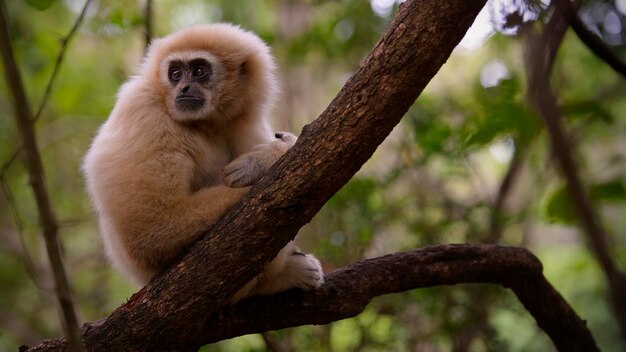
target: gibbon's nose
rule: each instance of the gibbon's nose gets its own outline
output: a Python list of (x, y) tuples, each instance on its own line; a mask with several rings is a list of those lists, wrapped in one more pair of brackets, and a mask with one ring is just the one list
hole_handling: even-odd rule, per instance
[(190, 88), (190, 86), (188, 85), (186, 85), (182, 87), (181, 92), (182, 93), (184, 94), (188, 92)]
[(275, 138), (280, 139), (282, 138), (284, 134), (281, 132), (276, 132), (275, 134)]

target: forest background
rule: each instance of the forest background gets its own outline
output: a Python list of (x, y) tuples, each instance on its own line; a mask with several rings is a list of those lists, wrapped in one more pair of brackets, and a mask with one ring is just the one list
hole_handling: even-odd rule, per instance
[[(318, 255), (327, 272), (358, 260), (409, 249), (445, 243), (498, 243), (529, 248), (543, 263), (545, 276), (583, 318), (603, 351), (622, 351), (626, 344), (610, 301), (605, 256), (599, 254), (587, 234), (551, 146), (551, 136), (529, 100), (528, 59), (530, 34), (547, 23), (554, 8), (545, 1), (489, 1), (464, 39), (403, 120), (365, 166), (298, 235), (301, 247)], [(298, 132), (321, 113), (388, 26), (398, 5), (391, 1), (157, 1), (147, 13), (145, 1), (91, 1), (72, 36), (67, 37), (86, 4), (76, 0), (30, 0), (6, 2), (14, 50), (29, 99), (37, 116), (36, 128), (50, 199), (59, 222), (63, 256), (81, 322), (95, 320), (107, 315), (138, 290), (110, 268), (103, 256), (92, 211), (84, 187), (79, 165), (91, 139), (112, 108), (119, 85), (136, 71), (148, 40), (196, 23), (233, 22), (258, 33), (271, 45), (278, 62), (282, 91), (272, 118), (274, 129)], [(234, 339), (207, 346), (204, 350), (320, 350), (337, 351), (362, 350), (551, 351), (553, 345), (512, 293), (492, 285), (474, 284), (423, 289), (379, 297), (360, 316), (323, 326), (308, 326)], [(606, 236), (608, 259), (619, 273), (626, 264), (626, 182), (626, 82), (624, 73), (608, 64), (606, 56), (595, 54), (574, 30), (567, 31), (552, 70), (552, 82), (575, 167)], [(0, 85), (0, 224), (0, 352), (63, 334), (45, 247), (25, 166), (18, 153), (21, 144), (13, 116), (10, 89), (3, 79)], [(626, 61), (626, 0), (583, 2), (577, 17), (617, 61)]]

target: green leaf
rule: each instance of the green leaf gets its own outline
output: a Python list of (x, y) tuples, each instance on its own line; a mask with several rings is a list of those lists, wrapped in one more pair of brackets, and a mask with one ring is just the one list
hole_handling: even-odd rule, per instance
[(573, 117), (590, 117), (604, 122), (610, 124), (614, 122), (614, 117), (599, 103), (596, 101), (585, 100), (581, 101), (576, 101), (567, 103), (562, 106), (561, 110), (565, 115)]
[(568, 194), (565, 186), (561, 186), (546, 195), (542, 201), (540, 207), (540, 213), (543, 218), (549, 222), (554, 223), (571, 224), (575, 223), (577, 216), (571, 205), (572, 203)]
[(439, 152), (443, 150), (444, 143), (451, 134), (451, 130), (449, 126), (440, 121), (436, 121), (430, 124), (425, 124), (418, 128), (415, 129), (415, 135), (419, 145), (426, 151), (431, 152)]
[(126, 23), (126, 18), (125, 20), (124, 13), (120, 10), (115, 10), (117, 11), (112, 11), (110, 15), (109, 16), (109, 21), (113, 24), (114, 24), (121, 28), (124, 28)]
[(590, 194), (591, 198), (595, 201), (610, 201), (617, 202), (626, 200), (626, 185), (624, 181), (620, 179), (617, 179), (606, 182), (593, 185), (590, 189)]
[(447, 141), (450, 137), (452, 133), (450, 126), (440, 117), (444, 114), (439, 107), (434, 105), (429, 102), (424, 100), (419, 104), (414, 105), (409, 112), (407, 120), (412, 126), (414, 133), (415, 141), (422, 149), (426, 154), (442, 152)]
[(539, 122), (528, 110), (523, 100), (517, 79), (512, 78), (501, 81), (497, 86), (485, 89), (481, 86), (477, 87), (474, 93), (475, 100), (480, 106), (479, 110), (468, 118), (465, 128), (469, 132), (465, 141), (465, 146), (484, 146), (505, 135), (510, 135), (523, 142), (530, 141), (538, 132), (540, 127)]
[[(566, 186), (561, 186), (546, 195), (542, 201), (540, 207), (541, 216), (546, 220), (553, 223), (574, 224), (578, 216), (575, 209), (573, 209), (573, 203), (567, 192)], [(595, 184), (589, 187), (589, 196), (594, 203), (619, 202), (626, 201), (626, 184), (621, 178), (609, 181)]]
[(31, 6), (41, 11), (45, 10), (51, 6), (55, 1), (56, 0), (26, 0), (26, 3)]
[(470, 134), (465, 143), (466, 146), (473, 146), (471, 145), (483, 146), (488, 144), (499, 136), (510, 130), (506, 125), (501, 123), (498, 119), (491, 119), (487, 118), (484, 122), (480, 123), (478, 127)]

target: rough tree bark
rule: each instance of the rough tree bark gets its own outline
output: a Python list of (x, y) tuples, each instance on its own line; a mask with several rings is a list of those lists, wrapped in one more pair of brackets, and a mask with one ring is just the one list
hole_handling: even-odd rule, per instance
[[(322, 206), (333, 194), (351, 178), (395, 126), (429, 81), (445, 62), (484, 5), (486, 0), (461, 1), (422, 0), (404, 2), (387, 32), (322, 115), (304, 129), (298, 142), (246, 196), (172, 267), (159, 275), (108, 317), (82, 328), (83, 341), (88, 350), (158, 351), (191, 349), (203, 343), (241, 334), (301, 324), (324, 323), (354, 314), (365, 305), (370, 298), (383, 293), (392, 272), (412, 274), (414, 279), (433, 271), (429, 285), (463, 282), (498, 282), (488, 275), (514, 280), (503, 284), (517, 287), (527, 306), (541, 307), (547, 313), (538, 315), (543, 327), (566, 331), (570, 339), (584, 339), (591, 350), (597, 350), (589, 332), (577, 316), (565, 324), (552, 324), (561, 318), (563, 311), (550, 308), (567, 304), (549, 300), (545, 280), (533, 279), (539, 286), (525, 285), (530, 281), (512, 279), (541, 271), (537, 263), (528, 266), (528, 274), (505, 272), (497, 265), (483, 265), (472, 275), (462, 270), (485, 259), (479, 253), (456, 262), (446, 247), (433, 265), (442, 267), (440, 272), (418, 259), (420, 255), (402, 254), (354, 265), (328, 275), (328, 282), (320, 291), (311, 293), (291, 292), (279, 296), (253, 300), (234, 307), (219, 308), (245, 283), (260, 272), (263, 264), (272, 258)], [(31, 351), (64, 350), (63, 339), (43, 341)], [(281, 309), (271, 314), (273, 322), (263, 321), (263, 304), (280, 305)], [(379, 278), (377, 286), (360, 279), (370, 288), (354, 286), (352, 279), (375, 276)], [(251, 325), (247, 329), (236, 325), (246, 323), (234, 317), (249, 311), (247, 318)], [(412, 285), (403, 283), (403, 275), (395, 276), (401, 281), (392, 292), (409, 289)], [(220, 321), (221, 313), (230, 314), (228, 322)], [(288, 317), (289, 306), (300, 313)], [(325, 318), (318, 316), (320, 310), (330, 314)], [(450, 273), (458, 269), (457, 282)], [(368, 270), (376, 270), (376, 275), (368, 275)]]

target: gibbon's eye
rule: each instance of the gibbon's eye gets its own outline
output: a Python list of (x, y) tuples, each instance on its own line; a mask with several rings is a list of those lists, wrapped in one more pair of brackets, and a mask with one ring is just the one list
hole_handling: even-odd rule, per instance
[(189, 69), (190, 67), (191, 74), (193, 78), (203, 82), (209, 80), (212, 74), (212, 67), (210, 63), (206, 59), (202, 58), (195, 58), (188, 63)]
[(193, 69), (193, 76), (197, 78), (204, 78), (208, 75), (209, 71), (206, 66), (200, 66)]
[(169, 74), (170, 79), (174, 81), (178, 81), (182, 78), (183, 74), (182, 70), (179, 68), (173, 67), (175, 68), (171, 68)]

